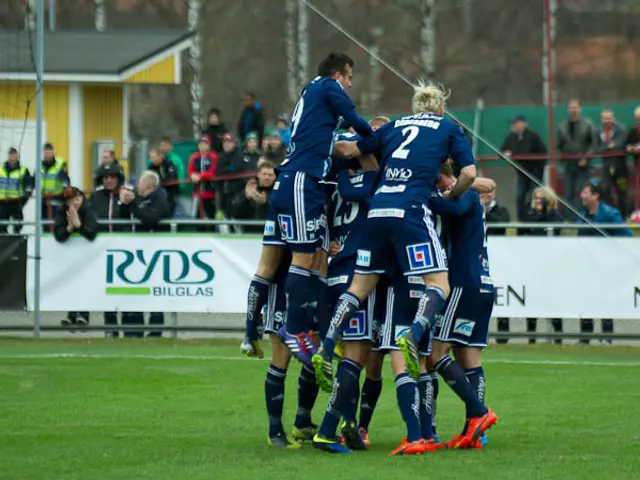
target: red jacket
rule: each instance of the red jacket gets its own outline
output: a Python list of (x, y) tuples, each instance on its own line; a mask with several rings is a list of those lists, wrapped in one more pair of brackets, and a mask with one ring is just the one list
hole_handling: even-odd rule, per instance
[(188, 174), (190, 178), (193, 173), (200, 175), (200, 182), (195, 185), (193, 196), (205, 199), (216, 197), (216, 184), (214, 180), (218, 160), (218, 156), (216, 152), (210, 152), (204, 155), (197, 151), (190, 157), (188, 165)]

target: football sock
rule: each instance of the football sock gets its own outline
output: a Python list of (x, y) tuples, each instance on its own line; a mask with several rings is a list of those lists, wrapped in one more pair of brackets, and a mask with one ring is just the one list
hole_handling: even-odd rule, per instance
[(294, 424), (296, 428), (304, 428), (312, 426), (311, 417), (311, 413), (315, 403), (318, 394), (319, 388), (316, 382), (315, 372), (305, 365), (301, 369), (298, 381), (298, 404), (296, 416)]
[(321, 339), (324, 339), (330, 323), (331, 312), (329, 311), (328, 294), (327, 295), (328, 286), (326, 277), (318, 274), (315, 278), (316, 278), (313, 285), (313, 292), (317, 299), (317, 305), (313, 317), (315, 321), (314, 329), (316, 327)]
[(271, 281), (257, 275), (254, 275), (251, 281), (248, 292), (247, 299), (246, 334), (248, 334), (249, 340), (253, 341), (257, 340), (258, 332), (258, 326), (260, 322), (259, 316), (268, 299), (269, 288), (272, 283)]
[(366, 376), (362, 389), (360, 404), (360, 413), (359, 426), (367, 430), (368, 430), (372, 417), (382, 390), (382, 378), (376, 379), (372, 379)]
[(325, 438), (334, 438), (340, 418), (347, 412), (355, 411), (357, 400), (357, 394), (360, 374), (362, 369), (361, 365), (349, 359), (343, 359), (340, 363), (334, 378), (333, 389), (325, 415), (318, 431), (319, 435)]
[(430, 379), (432, 386), (433, 391), (431, 411), (432, 419), (432, 432), (434, 436), (437, 435), (436, 422), (437, 404), (437, 400), (439, 392), (439, 385), (438, 376), (436, 372), (432, 372), (430, 375)]
[(286, 370), (270, 365), (267, 370), (265, 382), (265, 394), (266, 404), (269, 421), (269, 437), (272, 438), (279, 435), (284, 435), (284, 431), (282, 423), (282, 417), (284, 401)]
[(437, 362), (435, 367), (437, 372), (456, 394), (465, 404), (468, 419), (482, 416), (486, 414), (487, 410), (479, 400), (476, 393), (471, 386), (467, 378), (463, 369), (446, 354)]
[(431, 381), (431, 375), (428, 373), (424, 373), (419, 376), (418, 387), (420, 398), (420, 421), (421, 435), (423, 439), (427, 440), (433, 437), (432, 406), (433, 408), (433, 385)]
[(445, 303), (445, 294), (439, 287), (429, 286), (422, 295), (420, 299), (416, 315), (410, 329), (413, 338), (416, 343), (419, 343), (425, 332), (429, 331), (434, 324), (436, 315), (440, 313), (444, 307)]
[(397, 402), (403, 419), (406, 425), (407, 431), (407, 442), (415, 442), (421, 438), (421, 434), (419, 408), (420, 400), (416, 381), (405, 372), (395, 377), (395, 382), (397, 398)]
[[(484, 401), (486, 385), (485, 381), (484, 372), (482, 367), (478, 367), (470, 369), (464, 371), (470, 384), (477, 396), (479, 401), (484, 405)], [(466, 435), (467, 429), (467, 425), (466, 423), (462, 433)], [(466, 417), (468, 418), (471, 416), (467, 410)]]
[(310, 270), (293, 265), (291, 265), (288, 272), (285, 289), (287, 297), (286, 331), (290, 334), (295, 335), (305, 332), (309, 330), (308, 314), (307, 309), (310, 298), (311, 274)]
[(346, 404), (345, 411), (343, 411), (343, 421), (350, 423), (357, 423), (356, 420), (358, 401), (360, 397), (360, 386), (358, 381), (355, 386), (355, 392), (352, 396), (356, 400), (347, 404)]
[(346, 292), (339, 297), (329, 328), (323, 342), (323, 347), (326, 353), (332, 358), (334, 353), (335, 345), (340, 338), (349, 321), (358, 309), (360, 304), (360, 300), (350, 292)]

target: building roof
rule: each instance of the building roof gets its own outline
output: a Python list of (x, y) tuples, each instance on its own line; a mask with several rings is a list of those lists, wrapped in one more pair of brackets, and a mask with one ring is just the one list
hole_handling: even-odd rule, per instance
[[(188, 48), (192, 32), (184, 30), (109, 30), (102, 32), (92, 31), (63, 31), (45, 32), (44, 41), (44, 76), (61, 80), (67, 76), (96, 76), (125, 77), (135, 73), (137, 66), (151, 63), (155, 56), (160, 60)], [(0, 29), (0, 77), (11, 79), (35, 74), (35, 34), (22, 31)]]

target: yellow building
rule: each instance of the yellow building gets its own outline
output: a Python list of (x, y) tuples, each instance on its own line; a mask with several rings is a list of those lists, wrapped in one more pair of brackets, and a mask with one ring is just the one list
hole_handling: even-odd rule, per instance
[[(134, 31), (62, 31), (46, 32), (44, 40), (43, 111), (44, 141), (54, 144), (56, 155), (67, 159), (72, 183), (86, 189), (92, 187), (94, 141), (111, 140), (119, 157), (124, 146), (129, 145), (129, 121), (128, 86), (135, 84), (179, 84), (181, 80), (181, 54), (189, 47), (192, 34), (186, 30)], [(40, 146), (35, 147), (36, 90), (32, 51), (34, 42), (29, 39), (27, 32), (1, 31), (0, 69), (0, 162), (4, 162), (8, 147), (12, 146), (20, 149), (22, 162), (32, 168), (40, 161)]]

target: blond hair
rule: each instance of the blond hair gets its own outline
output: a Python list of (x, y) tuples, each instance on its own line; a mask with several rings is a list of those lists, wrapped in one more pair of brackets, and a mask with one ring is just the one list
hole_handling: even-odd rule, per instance
[(420, 79), (414, 89), (414, 93), (412, 101), (412, 108), (414, 113), (432, 113), (441, 114), (443, 109), (446, 107), (446, 102), (451, 93), (450, 90), (446, 90), (442, 85), (429, 82), (427, 83)]
[(388, 117), (384, 116), (376, 116), (369, 121), (369, 125), (372, 127), (379, 127), (384, 125), (385, 124), (390, 122), (392, 120)]
[(150, 170), (146, 170), (141, 175), (140, 180), (151, 189), (155, 191), (160, 185), (160, 179), (159, 175), (155, 172)]
[(557, 197), (554, 191), (547, 187), (538, 187), (533, 191), (531, 199), (531, 208), (534, 209), (536, 208), (535, 198), (537, 194), (541, 194), (546, 201), (549, 210), (556, 210), (558, 206)]

